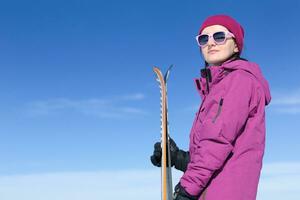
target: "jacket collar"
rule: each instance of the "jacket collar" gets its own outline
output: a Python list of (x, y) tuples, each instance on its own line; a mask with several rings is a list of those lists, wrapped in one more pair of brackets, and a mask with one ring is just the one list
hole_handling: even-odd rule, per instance
[(222, 80), (232, 69), (231, 69), (227, 67), (229, 63), (233, 62), (235, 61), (229, 60), (220, 65), (221, 66), (211, 66), (201, 69), (201, 77), (199, 78), (194, 79), (196, 86), (196, 87), (202, 98), (208, 94), (213, 86)]

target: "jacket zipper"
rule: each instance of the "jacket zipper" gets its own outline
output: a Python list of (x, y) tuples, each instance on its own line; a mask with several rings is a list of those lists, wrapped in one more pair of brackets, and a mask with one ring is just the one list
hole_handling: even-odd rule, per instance
[(201, 196), (200, 195), (200, 200), (202, 196), (202, 200), (206, 200), (206, 197), (207, 187), (203, 192)]
[(206, 98), (206, 97), (205, 95), (202, 101), (199, 109), (196, 117), (196, 122), (198, 120), (201, 110), (203, 106), (204, 102)]
[(221, 98), (219, 102), (218, 110), (217, 113), (213, 119), (212, 122), (215, 123), (215, 122), (219, 115), (220, 115), (223, 103), (223, 98)]

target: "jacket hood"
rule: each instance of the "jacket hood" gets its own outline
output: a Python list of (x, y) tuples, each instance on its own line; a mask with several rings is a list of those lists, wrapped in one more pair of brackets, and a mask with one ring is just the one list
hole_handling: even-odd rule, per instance
[(225, 69), (235, 70), (240, 69), (248, 72), (252, 74), (259, 82), (262, 86), (265, 94), (265, 100), (266, 100), (265, 104), (267, 105), (269, 104), (271, 100), (271, 96), (270, 92), (269, 85), (266, 79), (264, 78), (260, 68), (256, 63), (243, 60), (233, 60), (235, 61), (231, 61), (223, 63), (220, 67), (222, 67)]

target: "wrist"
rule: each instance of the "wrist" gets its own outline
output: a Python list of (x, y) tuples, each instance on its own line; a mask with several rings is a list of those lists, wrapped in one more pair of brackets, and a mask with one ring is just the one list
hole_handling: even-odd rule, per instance
[(191, 195), (180, 185), (180, 181), (175, 187), (174, 198), (174, 200), (198, 200), (198, 196)]

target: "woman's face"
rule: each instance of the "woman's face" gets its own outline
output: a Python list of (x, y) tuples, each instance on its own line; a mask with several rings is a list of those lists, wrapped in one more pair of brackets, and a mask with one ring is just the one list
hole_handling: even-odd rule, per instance
[[(233, 38), (227, 38), (224, 44), (216, 44), (212, 37), (210, 38), (206, 46), (202, 47), (201, 46), (201, 51), (206, 62), (210, 64), (211, 65), (220, 65), (234, 54), (234, 53), (239, 52), (238, 48)], [(210, 35), (216, 32), (221, 31), (227, 31), (229, 30), (225, 27), (220, 25), (213, 25), (205, 28), (201, 33), (202, 34), (208, 34)]]

